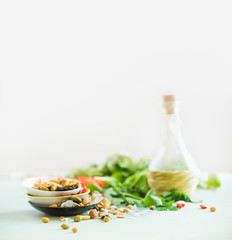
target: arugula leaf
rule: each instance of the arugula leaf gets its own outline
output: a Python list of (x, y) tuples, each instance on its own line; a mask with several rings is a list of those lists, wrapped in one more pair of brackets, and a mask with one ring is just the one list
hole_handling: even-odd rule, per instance
[(133, 163), (131, 158), (127, 156), (119, 154), (115, 154), (115, 155), (110, 156), (107, 160), (103, 167), (103, 172), (107, 175), (111, 175), (116, 172), (120, 171), (124, 171), (130, 173), (132, 173), (133, 169)]
[(215, 189), (221, 186), (221, 183), (218, 177), (214, 174), (210, 174), (208, 178), (208, 181), (207, 182), (208, 188), (212, 188)]
[(118, 171), (116, 172), (115, 172), (110, 176), (112, 177), (116, 179), (117, 179), (117, 181), (123, 182), (125, 178), (126, 178), (128, 174), (126, 172)]
[(124, 200), (127, 204), (134, 205), (136, 205), (138, 207), (146, 207), (145, 203), (141, 200), (140, 200), (133, 198), (129, 197), (125, 197)]
[(115, 197), (119, 194), (112, 188), (109, 188), (105, 190), (104, 193), (104, 197), (108, 199), (111, 203), (112, 204), (118, 206), (120, 206), (124, 201), (125, 200), (120, 197)]
[(99, 191), (101, 194), (103, 191), (103, 189), (96, 184), (90, 184), (86, 186), (89, 190), (90, 189), (91, 194), (93, 191)]
[(128, 188), (131, 193), (136, 194), (137, 192), (137, 195), (144, 197), (150, 188), (147, 181), (147, 169), (143, 169), (145, 170), (138, 171), (137, 173), (130, 175), (132, 176), (127, 177), (123, 183), (123, 185), (127, 188)]
[(87, 168), (86, 169), (82, 169), (77, 167), (72, 170), (72, 174), (70, 176), (74, 178), (77, 176), (91, 176), (89, 177), (96, 176), (102, 176), (103, 174), (102, 170), (100, 170), (96, 164), (93, 164), (91, 165)]
[(179, 209), (175, 206), (169, 206), (171, 207), (167, 206), (160, 206), (156, 207), (156, 210), (159, 211), (178, 211)]
[(175, 189), (173, 189), (168, 192), (161, 195), (162, 197), (166, 199), (166, 201), (178, 201), (182, 200), (186, 202), (192, 202), (192, 201), (188, 195), (184, 194), (184, 193), (179, 191)]
[(154, 191), (151, 188), (147, 193), (144, 199), (144, 202), (147, 207), (149, 207), (153, 205), (156, 206), (162, 206), (163, 204), (161, 200), (158, 196), (156, 196)]
[(117, 179), (113, 178), (115, 177), (103, 176), (105, 177), (95, 177), (95, 179), (100, 180), (101, 180), (105, 181), (104, 188), (115, 187), (119, 184), (118, 183)]

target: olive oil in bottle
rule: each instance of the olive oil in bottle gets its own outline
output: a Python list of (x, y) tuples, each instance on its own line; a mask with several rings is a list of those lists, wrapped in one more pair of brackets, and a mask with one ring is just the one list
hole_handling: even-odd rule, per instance
[(192, 157), (187, 150), (181, 135), (180, 126), (180, 122), (177, 113), (177, 109), (176, 105), (175, 96), (171, 95), (166, 95), (168, 96), (164, 96), (164, 107), (166, 118), (166, 135), (165, 140), (162, 146), (158, 152), (156, 156), (152, 161), (149, 167), (148, 176), (148, 182), (150, 186), (158, 195), (168, 191), (174, 188), (188, 195), (191, 195), (195, 192), (198, 181), (199, 170), (195, 162)]

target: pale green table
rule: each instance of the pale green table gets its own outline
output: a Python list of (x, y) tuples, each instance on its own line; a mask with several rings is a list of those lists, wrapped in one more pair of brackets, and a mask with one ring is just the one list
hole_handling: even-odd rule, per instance
[(202, 190), (198, 190), (193, 199), (203, 200), (207, 206), (215, 206), (217, 211), (212, 213), (208, 210), (203, 210), (199, 208), (199, 204), (191, 204), (176, 212), (165, 212), (151, 211), (148, 215), (138, 217), (134, 219), (114, 219), (107, 223), (100, 220), (94, 220), (84, 221), (77, 223), (70, 223), (70, 228), (75, 226), (80, 230), (75, 234), (70, 230), (64, 230), (60, 228), (61, 223), (59, 219), (54, 217), (50, 217), (50, 222), (47, 224), (42, 223), (40, 219), (45, 215), (32, 208), (27, 202), (20, 180), (16, 178), (4, 177), (0, 177), (0, 187), (1, 191), (0, 206), (0, 240), (24, 240), (31, 239), (35, 240), (40, 239), (44, 240), (63, 239), (67, 240), (72, 239), (108, 240), (115, 239), (142, 239), (147, 240), (152, 239), (165, 240), (163, 239), (172, 240), (190, 239), (199, 240), (232, 240), (232, 174), (219, 175), (222, 182), (222, 187), (216, 191)]

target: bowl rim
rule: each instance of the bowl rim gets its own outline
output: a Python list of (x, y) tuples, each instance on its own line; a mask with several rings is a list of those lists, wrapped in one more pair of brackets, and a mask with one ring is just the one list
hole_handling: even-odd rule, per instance
[(32, 198), (40, 198), (38, 199), (45, 198), (50, 198), (48, 199), (53, 198), (65, 198), (75, 196), (80, 196), (90, 193), (90, 189), (87, 189), (87, 191), (83, 193), (77, 194), (73, 195), (75, 194), (63, 196), (46, 197), (38, 196), (34, 196), (27, 193), (26, 194), (27, 197)]

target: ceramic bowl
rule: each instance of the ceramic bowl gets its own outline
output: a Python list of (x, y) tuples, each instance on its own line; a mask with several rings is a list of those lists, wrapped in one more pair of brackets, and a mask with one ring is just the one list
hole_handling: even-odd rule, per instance
[(36, 209), (49, 215), (56, 216), (70, 216), (79, 215), (86, 211), (90, 210), (92, 208), (98, 204), (99, 203), (97, 203), (90, 205), (79, 207), (50, 207), (42, 205), (40, 205), (32, 203), (29, 200), (29, 204)]
[(81, 198), (87, 197), (90, 191), (88, 188), (88, 191), (84, 193), (72, 195), (63, 196), (49, 197), (43, 197), (33, 196), (27, 193), (26, 195), (29, 199), (30, 202), (34, 204), (38, 204), (48, 206), (52, 204), (56, 204), (63, 201), (64, 200), (68, 200), (73, 196), (77, 196)]
[(23, 185), (26, 190), (27, 193), (33, 196), (48, 197), (53, 197), (60, 196), (64, 194), (67, 195), (76, 194), (82, 190), (82, 187), (80, 183), (78, 187), (78, 188), (72, 190), (60, 191), (47, 191), (39, 190), (32, 188), (36, 182), (40, 179), (41, 179), (43, 183), (43, 181), (48, 181), (55, 178), (56, 177), (37, 177), (33, 178), (30, 178), (26, 179), (23, 181)]

